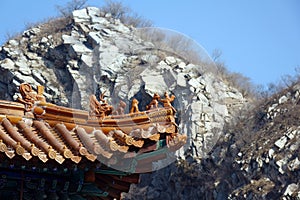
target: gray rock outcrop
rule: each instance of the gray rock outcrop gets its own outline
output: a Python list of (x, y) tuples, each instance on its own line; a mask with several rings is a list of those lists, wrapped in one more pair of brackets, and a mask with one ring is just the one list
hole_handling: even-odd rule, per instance
[[(74, 11), (70, 30), (59, 33), (49, 33), (49, 35), (43, 35), (46, 24), (25, 31), (20, 38), (9, 40), (1, 49), (0, 69), (4, 75), (0, 80), (1, 90), (0, 98), (12, 100), (20, 83), (27, 82), (35, 87), (40, 84), (45, 85), (45, 95), (48, 101), (77, 108), (88, 109), (89, 99), (90, 94), (106, 91), (106, 95), (110, 97), (108, 101), (115, 105), (121, 100), (126, 101), (128, 106), (132, 98), (137, 98), (140, 102), (141, 111), (149, 103), (154, 93), (158, 93), (163, 97), (164, 91), (177, 95), (174, 104), (178, 111), (178, 118), (182, 132), (188, 134), (189, 142), (187, 146), (190, 150), (189, 155), (199, 158), (204, 157), (213, 146), (220, 135), (225, 122), (232, 116), (233, 108), (239, 108), (247, 101), (237, 90), (228, 86), (218, 77), (213, 74), (200, 71), (201, 66), (195, 65), (167, 53), (162, 50), (155, 50), (155, 45), (142, 39), (135, 33), (134, 28), (122, 24), (119, 20), (107, 17), (96, 7), (87, 7), (89, 8)], [(184, 157), (184, 152), (180, 151), (180, 156)]]

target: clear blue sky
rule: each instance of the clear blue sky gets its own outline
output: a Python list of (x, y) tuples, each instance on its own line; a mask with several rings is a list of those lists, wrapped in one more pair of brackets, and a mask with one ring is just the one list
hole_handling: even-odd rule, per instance
[[(296, 0), (250, 0), (246, 1), (238, 0), (164, 0), (123, 0), (124, 4), (132, 8), (132, 10), (153, 22), (155, 26), (174, 30), (182, 33), (192, 38), (203, 47), (210, 54), (216, 49), (220, 49), (223, 53), (221, 58), (226, 64), (229, 70), (235, 72), (239, 72), (248, 77), (256, 84), (265, 84), (279, 81), (281, 76), (287, 74), (293, 74), (296, 67), (300, 65), (300, 1)], [(1, 10), (0, 15), (1, 20), (0, 31), (0, 44), (3, 44), (8, 35), (23, 31), (27, 24), (41, 21), (49, 17), (54, 17), (58, 15), (55, 5), (64, 5), (69, 1), (39, 0), (0, 0), (0, 6)], [(98, 6), (103, 5), (103, 1), (99, 0), (90, 0), (86, 3), (93, 6)]]

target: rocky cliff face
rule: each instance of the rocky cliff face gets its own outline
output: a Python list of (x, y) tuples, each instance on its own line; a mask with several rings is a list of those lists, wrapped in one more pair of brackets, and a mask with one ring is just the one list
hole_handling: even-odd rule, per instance
[[(188, 144), (178, 152), (178, 161), (162, 169), (167, 163), (159, 162), (153, 165), (153, 169), (160, 169), (151, 174), (143, 175), (140, 184), (132, 187), (132, 193), (123, 198), (138, 199), (142, 196), (148, 199), (197, 199), (202, 198), (217, 199), (245, 197), (250, 199), (254, 196), (260, 196), (267, 199), (274, 196), (293, 195), (298, 191), (299, 181), (296, 179), (300, 163), (296, 154), (299, 150), (297, 139), (299, 129), (296, 122), (293, 126), (289, 126), (272, 131), (274, 126), (280, 126), (276, 119), (280, 116), (288, 115), (294, 107), (286, 108), (287, 104), (297, 106), (299, 101), (299, 89), (292, 90), (266, 107), (265, 111), (256, 122), (263, 123), (253, 135), (241, 136), (235, 132), (224, 132), (225, 125), (233, 119), (241, 108), (249, 104), (248, 100), (236, 89), (230, 86), (214, 73), (203, 70), (203, 66), (196, 65), (181, 57), (157, 47), (152, 43), (141, 38), (136, 29), (122, 24), (119, 20), (111, 18), (110, 13), (101, 13), (98, 8), (91, 7), (75, 11), (70, 19), (60, 19), (35, 27), (24, 32), (20, 37), (10, 40), (0, 48), (0, 99), (13, 100), (18, 94), (17, 87), (23, 82), (28, 82), (35, 87), (40, 84), (45, 86), (45, 94), (47, 101), (75, 108), (89, 109), (89, 94), (98, 94), (105, 91), (109, 102), (116, 106), (121, 99), (127, 103), (127, 111), (132, 98), (138, 99), (142, 111), (152, 98), (153, 94), (157, 93), (163, 97), (164, 92), (175, 94), (176, 98), (173, 104), (177, 111), (177, 119), (180, 126), (180, 131), (188, 135)], [(247, 125), (245, 121), (241, 129), (246, 129)], [(283, 119), (293, 119), (290, 115)], [(62, 27), (54, 29), (50, 27)]]
[(213, 74), (199, 70), (203, 67), (192, 64), (161, 49), (156, 48), (154, 44), (141, 39), (134, 28), (126, 26), (116, 19), (111, 18), (109, 14), (101, 13), (98, 8), (89, 7), (85, 9), (74, 11), (71, 20), (58, 20), (50, 23), (65, 23), (65, 27), (58, 31), (45, 33), (51, 26), (47, 24), (40, 25), (24, 32), (20, 38), (9, 40), (1, 49), (0, 69), (3, 75), (0, 80), (1, 91), (0, 98), (11, 100), (17, 95), (17, 87), (23, 82), (28, 82), (35, 87), (40, 84), (45, 85), (45, 95), (48, 101), (77, 108), (88, 109), (89, 95), (95, 93), (104, 92), (109, 98), (109, 102), (116, 106), (120, 99), (128, 104), (134, 98), (138, 99), (141, 110), (150, 102), (154, 93), (158, 93), (163, 99), (164, 91), (177, 95), (173, 105), (178, 109), (178, 119), (181, 125), (181, 132), (188, 134), (190, 155), (203, 158), (216, 141), (220, 134), (226, 120), (230, 119), (234, 110), (240, 108), (246, 100), (239, 91), (227, 85), (218, 77)]
[[(251, 135), (247, 134), (248, 140), (238, 143), (236, 142), (235, 149), (238, 153), (234, 155), (234, 163), (247, 179), (246, 183), (232, 192), (231, 197), (236, 198), (243, 195), (246, 199), (251, 199), (254, 197), (262, 197), (265, 199), (300, 199), (299, 176), (300, 163), (299, 160), (299, 135), (300, 137), (299, 114), (300, 84), (298, 83), (274, 96), (265, 104), (260, 106), (263, 108), (260, 113), (256, 113), (255, 118), (256, 130), (252, 131)], [(236, 139), (241, 136), (235, 136)], [(241, 141), (240, 139), (236, 141)]]
[(300, 132), (299, 119), (300, 85), (299, 83), (273, 96), (266, 101), (256, 106), (235, 123), (224, 128), (224, 134), (219, 139), (217, 143), (205, 159), (197, 160), (181, 160), (176, 163), (154, 173), (150, 175), (144, 175), (140, 185), (132, 187), (132, 193), (125, 196), (128, 199), (138, 199), (145, 196), (149, 199), (216, 199), (220, 200), (227, 199), (300, 199), (299, 172), (300, 167), (299, 154), (299, 142)]

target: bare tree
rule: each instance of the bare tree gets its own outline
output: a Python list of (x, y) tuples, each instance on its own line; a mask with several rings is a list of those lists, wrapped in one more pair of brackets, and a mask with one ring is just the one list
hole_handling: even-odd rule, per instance
[(154, 24), (149, 20), (145, 19), (141, 16), (135, 13), (131, 16), (126, 16), (123, 20), (124, 23), (130, 25), (132, 25), (134, 27), (150, 27)]
[(124, 24), (131, 25), (134, 27), (148, 27), (152, 26), (152, 22), (149, 20), (144, 19), (144, 18), (136, 13), (133, 12), (130, 8), (126, 6), (121, 2), (120, 1), (106, 0), (106, 4), (100, 8), (104, 13), (109, 13), (111, 14), (113, 18), (120, 19)]
[(57, 10), (59, 11), (61, 15), (66, 17), (70, 16), (73, 11), (76, 10), (84, 8), (84, 7), (86, 4), (87, 0), (71, 0), (70, 2), (66, 2), (68, 3), (64, 6), (62, 6), (56, 5)]
[(102, 7), (101, 8), (102, 11), (106, 13), (110, 13), (111, 14), (113, 18), (122, 19), (127, 13), (131, 12), (131, 9), (129, 7), (125, 6), (124, 6), (122, 2), (109, 0), (105, 0), (106, 4)]
[(222, 51), (219, 49), (214, 49), (211, 56), (212, 60), (215, 62), (219, 61), (219, 59), (220, 59), (222, 55)]

